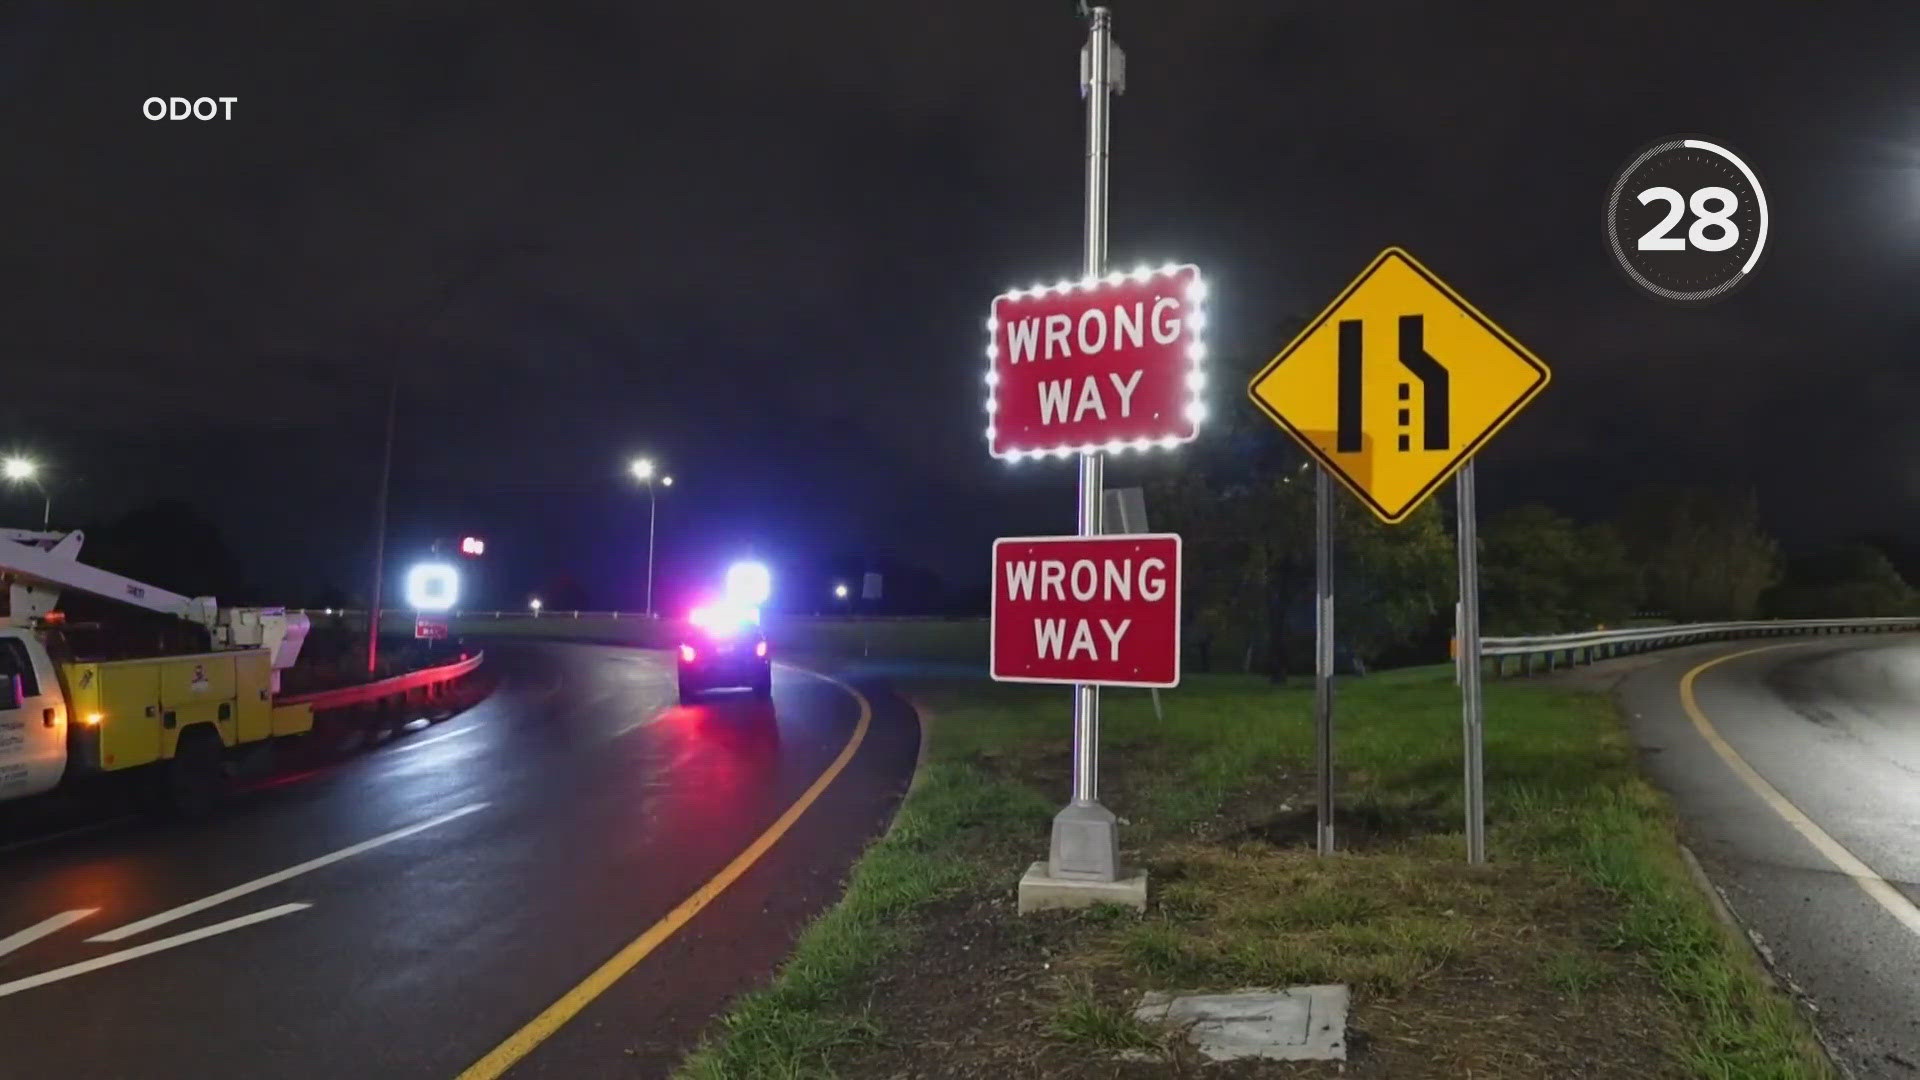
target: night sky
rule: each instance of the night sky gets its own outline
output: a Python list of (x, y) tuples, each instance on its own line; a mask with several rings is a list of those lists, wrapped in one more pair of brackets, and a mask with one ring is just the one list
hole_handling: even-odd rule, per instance
[[(385, 5), (94, 5), (58, 1), (0, 6), (0, 297), (8, 448), (48, 462), (57, 524), (100, 520), (162, 495), (187, 497), (219, 521), (259, 584), (294, 595), (322, 584), (365, 590), (388, 377), (401, 380), (390, 552), (404, 566), (432, 536), (478, 531), (490, 540), (489, 584), (505, 601), (570, 572), (604, 605), (637, 606), (644, 576), (647, 498), (623, 473), (628, 457), (651, 452), (678, 481), (660, 505), (662, 579), (686, 584), (749, 549), (785, 565), (836, 552), (895, 552), (966, 584), (983, 578), (993, 536), (1072, 531), (1071, 464), (1006, 466), (986, 456), (980, 400), (984, 312), (1002, 288), (1079, 274), (1083, 126), (1074, 59), (1085, 32), (1070, 3), (867, 4)], [(1142, 1), (1114, 8), (1130, 84), (1115, 106), (1111, 246), (1115, 262), (1194, 260), (1210, 274), (1215, 350), (1270, 356), (1287, 319), (1314, 314), (1383, 246), (1404, 245), (1554, 367), (1554, 385), (1480, 458), (1483, 508), (1541, 499), (1580, 516), (1604, 515), (1631, 484), (1654, 477), (1756, 484), (1771, 526), (1793, 545), (1908, 527), (1920, 495), (1911, 341), (1920, 270), (1920, 14), (1896, 3), (1294, 4)], [(1601, 213), (1611, 177), (1645, 143), (1684, 132), (1724, 141), (1758, 171), (1774, 208), (1767, 256), (1744, 289), (1706, 309), (1666, 307), (1629, 286), (1607, 253)], [(146, 121), (145, 97), (235, 95), (232, 121)], [(4, 494), (6, 523), (37, 522), (38, 499)], [(1215, 408), (1250, 409), (1237, 386), (1216, 385)]]

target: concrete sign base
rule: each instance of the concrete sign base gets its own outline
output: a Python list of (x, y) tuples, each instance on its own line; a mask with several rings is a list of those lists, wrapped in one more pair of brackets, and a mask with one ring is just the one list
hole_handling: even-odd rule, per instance
[(1274, 1060), (1345, 1060), (1348, 989), (1345, 985), (1320, 985), (1279, 990), (1255, 989), (1213, 994), (1175, 994), (1157, 991), (1146, 994), (1133, 1014), (1142, 1022), (1185, 1029), (1187, 1037), (1203, 1055), (1214, 1061), (1259, 1058)]
[(1079, 909), (1101, 904), (1113, 904), (1139, 911), (1145, 911), (1147, 898), (1147, 874), (1144, 870), (1120, 873), (1115, 880), (1106, 881), (1049, 876), (1047, 862), (1034, 862), (1019, 882), (1017, 910), (1020, 914), (1053, 909)]

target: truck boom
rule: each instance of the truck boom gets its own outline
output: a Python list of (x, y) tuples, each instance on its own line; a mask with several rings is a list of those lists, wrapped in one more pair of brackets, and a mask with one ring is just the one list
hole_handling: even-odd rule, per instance
[(295, 664), (309, 626), (306, 615), (286, 613), (284, 607), (220, 609), (213, 597), (188, 597), (77, 561), (84, 536), (82, 531), (59, 533), (0, 530), (0, 577), (8, 586), (8, 610), (0, 626), (28, 627), (54, 609), (63, 590), (70, 589), (192, 622), (209, 630), (217, 644), (224, 648), (261, 647), (272, 653), (273, 691), (279, 691), (279, 672)]

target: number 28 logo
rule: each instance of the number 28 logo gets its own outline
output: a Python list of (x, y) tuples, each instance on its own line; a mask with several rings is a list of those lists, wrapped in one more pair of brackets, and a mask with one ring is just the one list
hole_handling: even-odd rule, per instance
[(1760, 181), (1749, 166), (1725, 146), (1697, 138), (1671, 138), (1644, 148), (1614, 180), (1607, 204), (1607, 236), (1617, 263), (1633, 283), (1660, 299), (1687, 305), (1721, 298), (1744, 281), (1761, 259), (1768, 229), (1768, 209)]

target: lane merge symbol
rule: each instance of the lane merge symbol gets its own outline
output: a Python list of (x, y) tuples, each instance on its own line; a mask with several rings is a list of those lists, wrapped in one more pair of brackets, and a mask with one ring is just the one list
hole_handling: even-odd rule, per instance
[(1251, 399), (1386, 523), (1404, 520), (1549, 382), (1547, 366), (1402, 249), (1388, 247), (1249, 383)]

